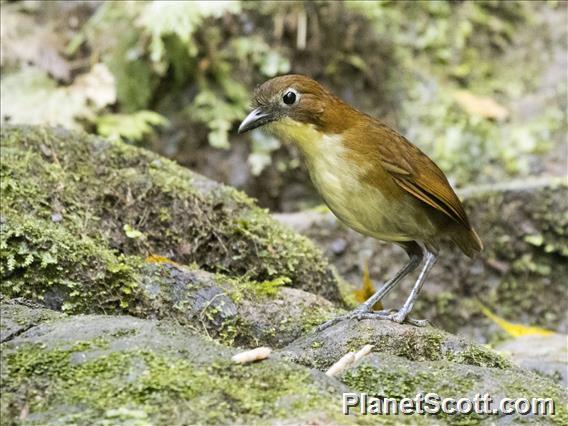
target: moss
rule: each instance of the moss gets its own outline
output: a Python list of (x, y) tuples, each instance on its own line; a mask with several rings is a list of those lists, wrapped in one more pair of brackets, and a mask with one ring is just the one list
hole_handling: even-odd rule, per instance
[[(12, 298), (21, 297), (70, 313), (113, 313), (176, 319), (226, 343), (246, 339), (247, 327), (234, 315), (235, 306), (246, 300), (255, 303), (277, 297), (282, 286), (299, 287), (338, 300), (338, 279), (321, 254), (309, 240), (299, 236), (274, 221), (242, 193), (207, 180), (158, 156), (134, 147), (63, 130), (34, 127), (8, 127), (1, 130), (2, 161), (0, 167), (2, 198), (0, 252), (1, 294)], [(206, 288), (212, 291), (196, 298), (213, 297), (215, 302), (193, 307), (195, 291)], [(324, 315), (317, 310), (306, 315), (304, 329), (308, 329)], [(172, 264), (150, 264), (144, 261), (150, 254), (152, 258), (171, 259)], [(215, 272), (215, 277), (202, 276), (203, 270)]]
[(244, 299), (261, 300), (267, 298), (271, 298), (278, 295), (280, 288), (291, 283), (290, 279), (284, 276), (273, 278), (275, 279), (258, 282), (246, 278), (246, 276), (238, 279), (232, 279), (217, 273), (217, 278), (229, 288), (229, 294), (234, 302), (239, 302)]
[(478, 345), (470, 345), (463, 351), (453, 352), (449, 352), (447, 358), (448, 360), (462, 364), (473, 365), (475, 366), (504, 369), (511, 368), (512, 366), (511, 362), (498, 353), (490, 349), (486, 349), (482, 346)]
[[(342, 379), (350, 388), (358, 392), (363, 392), (376, 397), (386, 397), (398, 400), (405, 398), (413, 398), (419, 393), (426, 394), (434, 390), (441, 398), (458, 396), (462, 397), (470, 393), (476, 383), (476, 378), (471, 376), (448, 376), (448, 370), (443, 368), (431, 369), (427, 371), (414, 372), (407, 368), (399, 366), (391, 370), (380, 370), (373, 366), (367, 364), (363, 364), (357, 368), (346, 373)], [(452, 423), (466, 424), (462, 421), (472, 422), (467, 424), (477, 424), (484, 417), (474, 415), (454, 417)], [(443, 415), (431, 416), (439, 421)], [(431, 417), (427, 415), (423, 417)]]
[(418, 392), (426, 393), (431, 392), (433, 388), (442, 396), (456, 395), (458, 394), (465, 395), (475, 386), (475, 378), (471, 377), (449, 378), (443, 379), (446, 372), (441, 368), (413, 374), (408, 368), (398, 367), (392, 371), (380, 370), (370, 365), (363, 364), (358, 368), (347, 373), (342, 380), (351, 388), (359, 392), (364, 392), (373, 395), (390, 397), (398, 399), (406, 397), (414, 397)]
[[(471, 398), (476, 394), (489, 393), (496, 401), (501, 398), (551, 398), (555, 401), (556, 414), (543, 421), (546, 425), (549, 419), (560, 425), (565, 417), (565, 405), (566, 395), (564, 390), (548, 381), (533, 374), (513, 369), (494, 369), (488, 371), (481, 367), (467, 366), (460, 366), (448, 361), (406, 363), (395, 357), (385, 356), (360, 365), (344, 374), (342, 380), (354, 391), (367, 393), (377, 397), (387, 397), (399, 400), (406, 397), (413, 398), (419, 393), (426, 394), (433, 391), (442, 398), (451, 398), (458, 399), (466, 397)], [(463, 425), (478, 424), (485, 419), (492, 420), (490, 415), (448, 415), (441, 413), (435, 416), (426, 415), (421, 417), (434, 419), (438, 422)], [(535, 418), (527, 419), (522, 416), (515, 416), (514, 423), (531, 422)]]
[[(438, 331), (433, 330), (427, 334), (419, 333), (415, 333), (411, 331), (406, 333), (403, 338), (396, 336), (381, 336), (378, 340), (376, 344), (377, 351), (391, 353), (413, 361), (435, 360), (444, 359), (444, 353), (442, 345), (446, 337)], [(360, 348), (365, 340), (353, 342), (355, 346)]]
[[(80, 295), (84, 286), (103, 296), (92, 300), (97, 308), (125, 311), (136, 298), (136, 266), (149, 254), (164, 255), (181, 264), (196, 264), (199, 268), (235, 277), (246, 276), (249, 281), (260, 283), (286, 279), (292, 285), (337, 299), (337, 280), (321, 254), (309, 240), (295, 234), (274, 221), (242, 193), (209, 181), (149, 152), (121, 143), (109, 142), (82, 134), (36, 127), (7, 127), (1, 133), (2, 238), (0, 242), (3, 284), (2, 292), (11, 296), (31, 296), (38, 301), (44, 299), (48, 288), (73, 295), (65, 307), (74, 312), (85, 310), (93, 294)], [(40, 286), (40, 280), (47, 276), (46, 286)], [(124, 232), (133, 228), (138, 232)]]
[(10, 297), (21, 297), (46, 303), (48, 306), (72, 313), (99, 310), (126, 311), (136, 298), (138, 283), (136, 268), (142, 263), (138, 258), (119, 254), (109, 249), (97, 241), (86, 236), (79, 239), (65, 229), (51, 222), (5, 209), (3, 213), (3, 221), (1, 225), (2, 239), (0, 250), (2, 261), (0, 268), (3, 278), (1, 287), (2, 293)]
[[(65, 421), (78, 423), (95, 418), (108, 418), (121, 415), (128, 416), (138, 413), (154, 423), (225, 423), (237, 420), (248, 423), (262, 423), (262, 419), (287, 417), (291, 411), (298, 414), (331, 406), (332, 398), (314, 387), (308, 371), (301, 372), (289, 364), (268, 362), (243, 367), (222, 360), (200, 368), (181, 358), (149, 351), (115, 352), (81, 362), (74, 361), (72, 354), (98, 344), (88, 343), (73, 346), (69, 349), (49, 349), (36, 345), (24, 346), (4, 356), (2, 404), (2, 413), (9, 418), (16, 418), (20, 413), (23, 395), (32, 396), (28, 408), (33, 417), (47, 420), (62, 417)], [(67, 412), (56, 413), (59, 406), (66, 407)]]

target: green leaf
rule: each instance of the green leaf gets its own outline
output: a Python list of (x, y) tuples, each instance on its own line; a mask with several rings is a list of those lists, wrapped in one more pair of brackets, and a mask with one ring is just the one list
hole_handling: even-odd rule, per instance
[(240, 3), (236, 1), (181, 1), (177, 2), (171, 1), (153, 1), (146, 4), (137, 22), (140, 26), (151, 34), (150, 55), (152, 61), (157, 62), (163, 60), (165, 49), (163, 40), (164, 36), (175, 34), (187, 47), (190, 56), (197, 56), (197, 46), (191, 37), (194, 32), (206, 17), (220, 17), (225, 13), (240, 13)]
[(95, 122), (97, 129), (97, 133), (106, 137), (124, 140), (135, 141), (141, 141), (146, 135), (153, 134), (155, 126), (161, 127), (169, 125), (168, 120), (161, 115), (152, 111), (141, 111), (131, 114), (107, 114), (96, 118)]
[(49, 77), (46, 73), (34, 67), (26, 67), (15, 73), (6, 75), (1, 79), (0, 88), (2, 95), (0, 99), (1, 123), (7, 123), (60, 125), (70, 128), (79, 128), (76, 118), (88, 116), (91, 111), (87, 104), (87, 100), (83, 93), (74, 90), (70, 87), (57, 87), (56, 82)]
[(137, 239), (143, 236), (143, 233), (127, 224), (126, 223), (123, 227), (124, 232), (127, 237), (133, 239)]

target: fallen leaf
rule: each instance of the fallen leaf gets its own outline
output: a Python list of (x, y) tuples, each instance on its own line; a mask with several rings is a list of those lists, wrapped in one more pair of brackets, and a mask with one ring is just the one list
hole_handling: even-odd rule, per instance
[(507, 321), (493, 313), (489, 309), (479, 302), (478, 303), (479, 307), (483, 314), (485, 315), (493, 321), (498, 325), (505, 331), (512, 336), (517, 337), (528, 335), (539, 335), (544, 336), (556, 334), (553, 331), (538, 327), (512, 323)]
[(178, 267), (182, 267), (184, 266), (164, 256), (156, 255), (153, 254), (146, 257), (145, 260), (146, 263), (165, 264), (169, 264), (174, 265)]
[[(358, 289), (353, 292), (355, 300), (360, 303), (363, 303), (374, 294), (376, 290), (370, 278), (368, 266), (368, 262), (365, 262), (363, 279), (362, 288)], [(378, 301), (373, 305), (372, 310), (379, 311), (384, 309), (381, 301)]]

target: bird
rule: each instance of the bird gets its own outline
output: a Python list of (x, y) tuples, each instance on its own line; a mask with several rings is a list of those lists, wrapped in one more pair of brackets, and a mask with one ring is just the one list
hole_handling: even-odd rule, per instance
[[(340, 221), (360, 234), (400, 246), (408, 255), (408, 262), (369, 298), (349, 313), (336, 317), (319, 326), (318, 330), (323, 330), (342, 320), (351, 319), (379, 319), (421, 326), (427, 325), (429, 321), (413, 319), (409, 315), (429, 273), (439, 257), (441, 242), (450, 239), (467, 257), (473, 257), (483, 250), (483, 243), (470, 223), (462, 204), (441, 169), (423, 152), (398, 132), (379, 120), (358, 110), (336, 96), (326, 87), (308, 76), (297, 74), (273, 77), (256, 88), (252, 98), (252, 110), (241, 123), (238, 129), (239, 135), (259, 127), (282, 140), (296, 145), (300, 151), (312, 182), (329, 209)], [(383, 299), (394, 287), (420, 266), (418, 276), (406, 300), (400, 309), (373, 311), (374, 304)]]

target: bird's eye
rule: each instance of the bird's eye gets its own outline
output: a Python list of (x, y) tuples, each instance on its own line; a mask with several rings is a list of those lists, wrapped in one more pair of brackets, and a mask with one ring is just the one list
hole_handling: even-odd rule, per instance
[(291, 105), (295, 103), (296, 101), (296, 94), (293, 92), (291, 91), (286, 92), (283, 97), (283, 102), (288, 105)]

